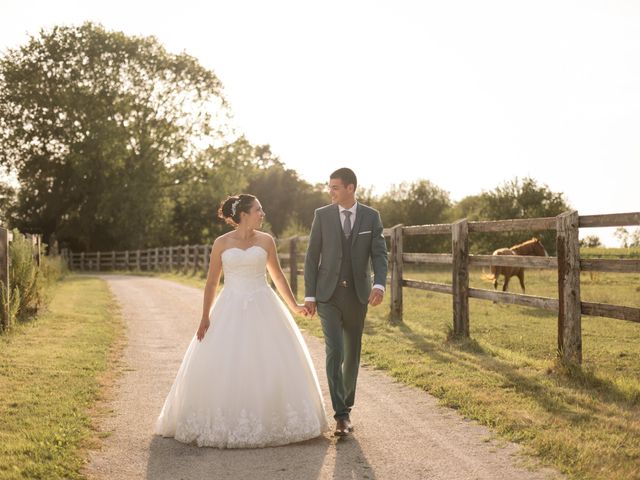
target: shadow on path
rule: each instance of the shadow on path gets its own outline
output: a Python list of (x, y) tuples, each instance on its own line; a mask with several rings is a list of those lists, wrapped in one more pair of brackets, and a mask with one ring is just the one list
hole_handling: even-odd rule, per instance
[(225, 450), (207, 447), (199, 448), (193, 445), (183, 444), (173, 439), (154, 436), (149, 447), (149, 457), (146, 479), (153, 480), (202, 479), (206, 478), (225, 479), (298, 479), (315, 479), (319, 477), (331, 441), (324, 436), (292, 445), (259, 449), (231, 449)]

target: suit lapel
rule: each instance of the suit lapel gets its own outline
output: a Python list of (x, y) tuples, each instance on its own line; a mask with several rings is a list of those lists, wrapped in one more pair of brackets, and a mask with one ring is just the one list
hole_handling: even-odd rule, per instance
[(351, 239), (352, 247), (355, 242), (356, 237), (357, 237), (363, 214), (364, 214), (364, 210), (361, 205), (360, 203), (357, 204), (356, 213), (356, 218), (355, 223), (352, 228), (351, 237), (350, 241)]
[(338, 248), (341, 253), (342, 249), (342, 238), (343, 232), (341, 222), (340, 214), (338, 205), (334, 204), (332, 216), (336, 219), (334, 224), (336, 231), (336, 235), (335, 237), (338, 243)]

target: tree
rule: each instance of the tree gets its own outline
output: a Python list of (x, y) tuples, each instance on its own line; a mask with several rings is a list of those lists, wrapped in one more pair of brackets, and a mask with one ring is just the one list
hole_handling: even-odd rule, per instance
[(569, 208), (563, 193), (554, 192), (546, 185), (539, 185), (535, 179), (527, 177), (521, 180), (516, 177), (514, 180), (508, 181), (483, 195), (485, 200), (482, 210), (482, 215), (495, 219), (518, 218), (532, 218), (558, 215)]
[[(452, 203), (448, 193), (428, 180), (423, 179), (412, 183), (403, 183), (399, 185), (395, 185), (374, 204), (379, 210), (386, 226), (390, 227), (397, 224), (413, 225), (445, 223), (449, 220)], [(450, 249), (450, 239), (446, 239), (441, 236), (421, 236), (407, 237), (403, 244), (405, 251), (419, 251), (424, 252)]]
[(453, 206), (452, 213), (452, 220), (457, 220), (466, 218), (470, 221), (484, 220), (484, 215), (483, 210), (485, 202), (485, 197), (481, 194), (476, 195), (470, 195), (463, 198)]
[(163, 244), (195, 244), (210, 243), (214, 237), (228, 231), (229, 227), (217, 217), (219, 205), (228, 195), (242, 193), (247, 189), (248, 179), (254, 166), (256, 153), (255, 148), (243, 136), (234, 142), (219, 148), (210, 147), (196, 156), (194, 161), (181, 162), (173, 167), (171, 173), (175, 183), (166, 187), (174, 203), (171, 217), (172, 233), (171, 238), (158, 240)]
[(613, 235), (620, 240), (622, 248), (631, 248), (640, 247), (640, 229), (636, 229), (631, 232), (625, 227), (617, 227)]
[(580, 247), (591, 248), (601, 247), (602, 245), (600, 238), (596, 235), (590, 235), (580, 240)]
[(39, 231), (47, 238), (54, 233), (74, 249), (137, 248), (149, 245), (165, 231), (172, 214), (172, 200), (165, 187), (173, 183), (170, 166), (195, 157), (198, 145), (211, 145), (226, 133), (227, 108), (219, 79), (187, 54), (170, 54), (152, 37), (134, 37), (106, 30), (98, 24), (86, 23), (76, 27), (55, 27), (31, 38), (25, 46), (7, 52), (0, 62), (0, 164), (16, 172), (21, 185), (12, 223), (23, 231)]
[(9, 184), (4, 182), (0, 182), (0, 222), (5, 228), (8, 224), (9, 216), (9, 212), (15, 207), (16, 199), (16, 189)]
[(614, 235), (621, 243), (621, 247), (624, 248), (628, 248), (629, 246), (629, 234), (628, 230), (624, 227), (617, 227), (614, 233)]
[[(491, 191), (464, 198), (456, 205), (455, 212), (462, 217), (466, 217), (470, 220), (490, 220), (547, 217), (556, 216), (570, 208), (562, 193), (553, 191), (546, 185), (540, 185), (535, 179), (528, 177), (521, 180), (516, 177), (514, 180), (508, 181)], [(489, 233), (475, 234), (471, 235), (470, 249), (474, 252), (489, 253), (497, 248), (509, 247), (535, 236), (541, 240), (550, 254), (555, 254), (555, 232), (547, 231), (531, 231), (529, 232)]]
[(294, 229), (310, 229), (314, 210), (328, 202), (328, 197), (322, 188), (315, 188), (307, 182), (300, 178), (295, 170), (286, 168), (277, 156), (273, 155), (268, 145), (256, 147), (256, 160), (253, 172), (247, 188), (248, 192), (257, 196), (261, 202), (266, 212), (266, 217), (272, 229), (272, 233), (280, 237), (285, 230), (290, 231)]

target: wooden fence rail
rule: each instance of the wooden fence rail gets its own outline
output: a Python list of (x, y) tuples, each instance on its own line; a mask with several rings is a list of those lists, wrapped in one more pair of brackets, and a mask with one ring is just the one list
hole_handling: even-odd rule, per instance
[[(580, 363), (582, 358), (581, 315), (591, 315), (640, 322), (640, 308), (627, 306), (582, 302), (580, 295), (580, 271), (597, 271), (635, 273), (640, 272), (640, 259), (580, 259), (578, 234), (580, 228), (640, 225), (640, 212), (601, 215), (579, 216), (577, 211), (570, 211), (556, 217), (469, 222), (465, 219), (449, 224), (410, 226), (399, 225), (384, 231), (391, 244), (391, 300), (390, 318), (396, 322), (402, 322), (402, 302), (403, 288), (412, 288), (453, 295), (453, 330), (455, 334), (464, 337), (469, 336), (469, 320), (468, 297), (496, 302), (529, 306), (558, 312), (558, 352), (563, 360)], [(519, 267), (558, 270), (558, 298), (552, 298), (473, 288), (469, 288), (469, 265)], [(470, 255), (468, 249), (469, 234), (480, 232), (510, 232), (526, 230), (556, 230), (557, 257)], [(426, 235), (447, 233), (452, 239), (452, 254), (416, 253), (402, 253), (402, 242), (405, 235)], [(403, 278), (403, 263), (452, 265), (452, 284), (447, 284)]]
[[(96, 252), (65, 252), (70, 270), (103, 272), (108, 271), (176, 271), (195, 274), (200, 272), (205, 276), (209, 268), (211, 245), (182, 245), (135, 250)], [(304, 252), (298, 246), (309, 238), (305, 236), (296, 236), (276, 241), (280, 250), (286, 248), (286, 252), (279, 253), (279, 257), (285, 271), (289, 271), (289, 281), (293, 292), (297, 296), (298, 288), (298, 275), (303, 273), (301, 268)]]
[[(640, 225), (640, 212), (583, 216), (572, 210), (555, 217), (487, 221), (469, 221), (463, 219), (451, 224), (416, 225), (410, 226), (398, 225), (384, 230), (384, 235), (390, 239), (390, 318), (396, 322), (402, 322), (403, 310), (403, 287), (453, 295), (453, 333), (463, 337), (469, 336), (469, 297), (496, 302), (534, 307), (558, 312), (558, 353), (565, 360), (580, 363), (582, 358), (581, 315), (591, 315), (640, 322), (640, 308), (580, 301), (580, 271), (597, 271), (631, 273), (640, 272), (640, 259), (580, 259), (578, 238), (579, 228)], [(68, 253), (69, 267), (74, 270), (92, 270), (96, 271), (117, 270), (204, 272), (208, 271), (211, 245), (181, 245), (140, 250), (115, 252)], [(520, 267), (557, 270), (558, 275), (558, 298), (553, 298), (473, 288), (469, 288), (469, 266), (493, 266)], [(483, 232), (510, 232), (532, 230), (556, 230), (557, 257), (473, 255), (469, 253), (469, 234)], [(300, 246), (308, 237), (297, 236), (278, 240), (280, 261), (289, 272), (289, 279), (294, 295), (298, 293), (298, 275), (302, 274), (301, 264), (304, 253)], [(433, 235), (450, 235), (452, 240), (452, 253), (403, 253), (403, 237), (408, 236)], [(447, 284), (404, 278), (403, 268), (404, 264), (435, 264), (452, 266), (452, 284)], [(0, 232), (0, 253), (2, 240)]]

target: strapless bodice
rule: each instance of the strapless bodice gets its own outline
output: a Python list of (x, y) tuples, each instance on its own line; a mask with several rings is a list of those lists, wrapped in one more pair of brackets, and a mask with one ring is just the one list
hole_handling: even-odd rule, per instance
[(236, 247), (228, 248), (222, 252), (222, 260), (224, 276), (224, 284), (225, 288), (235, 288), (253, 289), (261, 287), (268, 286), (265, 273), (268, 253), (260, 246), (255, 245), (243, 250)]

